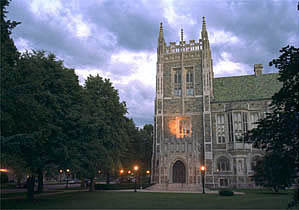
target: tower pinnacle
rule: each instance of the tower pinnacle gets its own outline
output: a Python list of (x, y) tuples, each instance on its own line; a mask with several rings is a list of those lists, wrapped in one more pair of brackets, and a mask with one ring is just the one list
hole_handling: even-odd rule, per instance
[(205, 17), (203, 17), (202, 29), (201, 34), (203, 40), (207, 40), (208, 39), (208, 35), (206, 27)]
[(159, 36), (159, 40), (163, 40), (164, 39), (163, 34), (163, 26), (161, 21), (160, 26), (160, 31)]
[(202, 31), (206, 31), (206, 26), (205, 17), (203, 15), (203, 22), (202, 27)]
[(181, 41), (182, 43), (184, 39), (183, 38), (183, 29), (181, 29)]

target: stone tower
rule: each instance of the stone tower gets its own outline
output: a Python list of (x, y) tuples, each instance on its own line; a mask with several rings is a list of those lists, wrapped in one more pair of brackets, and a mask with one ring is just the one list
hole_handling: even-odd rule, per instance
[(211, 51), (204, 16), (203, 18), (201, 36), (198, 41), (191, 40), (187, 43), (184, 39), (182, 29), (180, 43), (171, 42), (168, 46), (164, 39), (162, 22), (158, 39), (157, 58), (156, 87), (155, 109), (154, 132), (153, 154), (152, 161), (152, 182), (161, 184), (182, 183), (192, 185), (200, 183), (201, 178), (200, 167), (202, 164), (206, 165), (207, 171), (207, 176), (212, 175), (212, 148), (211, 101), (213, 97), (213, 69)]

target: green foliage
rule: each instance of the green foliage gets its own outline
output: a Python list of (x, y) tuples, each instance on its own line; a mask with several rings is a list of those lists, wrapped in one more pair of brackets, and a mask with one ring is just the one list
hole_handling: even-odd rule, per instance
[(74, 154), (77, 160), (78, 169), (83, 177), (89, 177), (92, 181), (99, 171), (106, 173), (111, 173), (112, 169), (119, 163), (122, 153), (127, 146), (127, 142), (125, 124), (126, 119), (124, 115), (126, 114), (126, 106), (124, 102), (120, 102), (117, 90), (115, 90), (109, 79), (103, 79), (98, 75), (96, 76), (89, 76), (86, 81), (82, 93), (80, 127), (81, 131), (79, 141), (77, 141), (76, 148)]
[(222, 196), (233, 196), (234, 194), (234, 192), (230, 190), (226, 189), (222, 189), (224, 190), (219, 190), (219, 195)]
[(261, 186), (270, 187), (276, 192), (280, 191), (279, 190), (279, 189), (283, 189), (290, 186), (294, 183), (295, 172), (294, 170), (295, 164), (291, 158), (290, 160), (290, 156), (286, 156), (285, 157), (283, 153), (266, 153), (266, 155), (262, 158), (258, 160), (256, 166), (252, 169), (254, 169), (254, 174), (253, 178), (256, 184)]
[(283, 186), (288, 186), (296, 179), (295, 174), (298, 174), (299, 152), (298, 126), (299, 124), (299, 94), (298, 90), (299, 86), (299, 49), (294, 47), (287, 46), (280, 51), (282, 53), (280, 57), (270, 62), (270, 65), (273, 65), (279, 69), (279, 76), (278, 80), (283, 84), (282, 88), (271, 98), (273, 99), (271, 106), (272, 112), (268, 113), (266, 117), (258, 122), (258, 127), (252, 130), (247, 134), (246, 138), (249, 142), (253, 142), (256, 147), (263, 149), (267, 152), (265, 159), (258, 164), (255, 173), (255, 178), (257, 184), (270, 185), (276, 190)]
[[(11, 31), (18, 23), (14, 21), (5, 20), (6, 8), (10, 2), (3, 0), (1, 6), (1, 100), (1, 166), (12, 168), (16, 174), (30, 173), (30, 181), (33, 185), (36, 174), (39, 178), (39, 188), (42, 183), (44, 172), (70, 168), (72, 173), (79, 173), (81, 178), (86, 177), (92, 180), (100, 170), (108, 175), (115, 173), (117, 169), (138, 161), (144, 169), (149, 169), (152, 149), (152, 125), (146, 125), (144, 129), (138, 130), (133, 121), (125, 117), (127, 111), (125, 102), (121, 102), (117, 91), (112, 85), (109, 79), (104, 79), (99, 76), (89, 76), (86, 81), (84, 87), (80, 86), (74, 69), (65, 68), (63, 61), (57, 60), (54, 54), (34, 50), (20, 54), (17, 50), (11, 37)], [(34, 186), (28, 185), (32, 191)]]
[(153, 134), (153, 127), (151, 124), (147, 124), (141, 129), (136, 128), (135, 123), (131, 120), (127, 120), (126, 126), (127, 132), (129, 136), (129, 142), (126, 153), (122, 159), (123, 166), (128, 169), (132, 169), (132, 166), (136, 164), (140, 166), (140, 173), (145, 176), (145, 171), (151, 169), (152, 146)]

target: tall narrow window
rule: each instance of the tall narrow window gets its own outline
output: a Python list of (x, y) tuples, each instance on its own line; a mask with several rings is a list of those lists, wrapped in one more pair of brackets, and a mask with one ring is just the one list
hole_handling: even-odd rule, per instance
[(181, 88), (181, 74), (180, 70), (176, 70), (174, 73), (174, 95), (177, 96), (181, 96), (182, 91)]
[(235, 112), (237, 113), (233, 113), (233, 127), (234, 137), (234, 141), (242, 141), (242, 121), (241, 112)]
[(259, 113), (257, 112), (252, 112), (254, 113), (250, 113), (250, 125), (251, 129), (256, 128), (257, 128), (257, 126), (256, 122), (258, 122), (259, 118)]
[(248, 116), (247, 112), (243, 112), (242, 114), (243, 126), (243, 133), (245, 134), (248, 130), (248, 120), (247, 117), (248, 119), (247, 115)]
[(232, 117), (232, 113), (228, 113), (228, 121), (229, 135), (229, 142), (233, 142), (234, 141), (233, 138), (234, 140), (233, 135), (233, 124)]
[(216, 131), (217, 139), (217, 143), (222, 144), (220, 143), (224, 143), (226, 142), (225, 139), (225, 133), (224, 114), (217, 114), (216, 117)]
[(192, 70), (188, 70), (186, 74), (186, 95), (189, 96), (193, 96), (194, 94), (193, 76), (193, 72)]

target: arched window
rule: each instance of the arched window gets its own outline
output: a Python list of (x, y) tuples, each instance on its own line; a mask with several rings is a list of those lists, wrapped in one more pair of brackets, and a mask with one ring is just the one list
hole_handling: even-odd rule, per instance
[(220, 157), (219, 159), (218, 157), (217, 164), (217, 171), (230, 171), (230, 168), (229, 159), (225, 157)]

